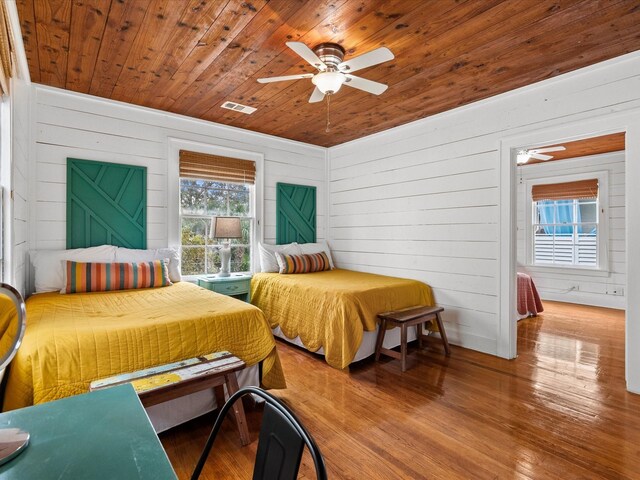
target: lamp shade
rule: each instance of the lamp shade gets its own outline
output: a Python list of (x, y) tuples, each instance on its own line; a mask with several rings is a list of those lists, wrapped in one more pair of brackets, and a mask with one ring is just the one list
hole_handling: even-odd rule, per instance
[(322, 93), (326, 94), (330, 94), (337, 93), (346, 79), (345, 75), (340, 72), (332, 71), (317, 73), (312, 79), (312, 83), (314, 83)]
[(223, 217), (219, 216), (214, 218), (214, 226), (212, 234), (212, 238), (233, 239), (237, 239), (242, 238), (241, 221), (240, 217)]

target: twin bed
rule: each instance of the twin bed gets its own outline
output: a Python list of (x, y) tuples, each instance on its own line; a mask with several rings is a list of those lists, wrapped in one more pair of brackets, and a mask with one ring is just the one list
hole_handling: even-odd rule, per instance
[[(285, 388), (285, 381), (276, 350), (275, 341), (262, 312), (252, 305), (203, 289), (187, 282), (179, 282), (167, 287), (106, 292), (62, 294), (56, 292), (33, 295), (27, 301), (28, 329), (9, 372), (3, 409), (10, 410), (87, 392), (91, 381), (121, 373), (133, 371), (221, 350), (228, 350), (245, 361), (249, 367), (246, 373), (251, 378), (244, 382), (256, 384), (261, 370), (261, 384), (266, 388)], [(157, 410), (156, 429), (162, 430), (193, 417), (195, 413), (182, 417), (166, 407)], [(211, 399), (189, 398), (189, 404), (208, 405), (212, 408)]]
[[(417, 305), (433, 305), (432, 292), (428, 286), (418, 281), (339, 269), (295, 275), (282, 275), (278, 273), (259, 273), (254, 275), (251, 286), (252, 303), (262, 310), (277, 336), (303, 347), (312, 352), (323, 354), (328, 364), (339, 369), (345, 368), (351, 363), (365, 358), (374, 352), (378, 313), (406, 308)], [(385, 346), (390, 348), (399, 344), (398, 336), (389, 335), (385, 340)]]

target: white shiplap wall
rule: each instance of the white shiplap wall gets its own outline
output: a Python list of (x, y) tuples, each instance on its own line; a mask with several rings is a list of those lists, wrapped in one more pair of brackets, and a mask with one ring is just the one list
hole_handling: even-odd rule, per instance
[(23, 295), (26, 290), (26, 270), (28, 247), (28, 201), (29, 197), (28, 186), (29, 171), (30, 113), (30, 85), (19, 79), (13, 79), (11, 92), (12, 166), (13, 208), (13, 249), (12, 253), (13, 273), (12, 283)]
[[(542, 298), (544, 299), (615, 308), (624, 308), (626, 300), (624, 296), (612, 295), (613, 290), (623, 291), (626, 287), (625, 195), (625, 156), (623, 151), (611, 154), (598, 155), (567, 160), (530, 165), (518, 168), (517, 217), (518, 231), (517, 240), (519, 265), (526, 265), (522, 270), (531, 275)], [(591, 274), (587, 271), (579, 272), (559, 268), (527, 267), (525, 244), (525, 221), (530, 218), (530, 209), (526, 208), (526, 181), (548, 177), (558, 177), (583, 173), (591, 173), (608, 171), (608, 218), (609, 234), (604, 244), (608, 251), (607, 272)]]
[(264, 154), (264, 209), (263, 216), (264, 238), (267, 243), (275, 243), (275, 191), (277, 181), (317, 186), (318, 238), (325, 239), (326, 177), (326, 152), (323, 148), (233, 128), (150, 109), (41, 86), (34, 86), (34, 141), (32, 213), (31, 249), (65, 249), (66, 225), (66, 158), (69, 157), (146, 166), (148, 170), (148, 248), (166, 246), (168, 242), (168, 207), (172, 201), (177, 205), (178, 198), (168, 198), (168, 182), (178, 180), (168, 177), (168, 138), (179, 139)]
[(338, 265), (352, 269), (414, 278), (432, 285), (438, 303), (446, 308), (445, 320), (450, 338), (454, 343), (494, 354), (498, 353), (499, 305), (500, 165), (502, 141), (512, 136), (640, 107), (640, 55), (635, 53), (479, 102), (329, 149), (329, 237)]

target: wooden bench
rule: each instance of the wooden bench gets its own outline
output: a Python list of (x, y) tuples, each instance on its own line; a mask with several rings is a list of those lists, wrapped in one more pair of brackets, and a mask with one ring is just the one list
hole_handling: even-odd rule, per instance
[[(115, 376), (104, 379), (93, 381), (90, 386), (90, 392), (126, 383), (131, 383), (138, 395), (143, 405), (147, 407), (181, 397), (192, 393), (210, 388), (214, 389), (218, 409), (225, 404), (224, 385), (229, 396), (236, 392), (239, 388), (235, 372), (242, 370), (246, 367), (246, 363), (229, 352), (223, 351), (182, 361)], [(242, 445), (249, 445), (250, 439), (245, 414), (242, 402), (234, 402), (233, 413), (239, 432)]]
[[(423, 335), (422, 328), (424, 323), (435, 320), (443, 343), (446, 355), (450, 355), (450, 349), (443, 323), (440, 314), (445, 308), (434, 306), (435, 307), (422, 306), (418, 307), (411, 307), (406, 309), (379, 314), (380, 325), (376, 342), (375, 358), (378, 362), (381, 352), (394, 358), (401, 360), (401, 366), (402, 372), (406, 371), (407, 341), (407, 328), (411, 326), (416, 326), (416, 331), (419, 348), (422, 348), (422, 341), (428, 339), (428, 335)], [(383, 342), (388, 325), (401, 327), (401, 353), (383, 347)]]

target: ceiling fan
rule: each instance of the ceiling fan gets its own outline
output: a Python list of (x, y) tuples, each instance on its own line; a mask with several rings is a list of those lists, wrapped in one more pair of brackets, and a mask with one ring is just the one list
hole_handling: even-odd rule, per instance
[(309, 78), (316, 87), (309, 99), (310, 103), (321, 102), (326, 95), (332, 95), (338, 92), (343, 84), (372, 94), (379, 95), (389, 88), (384, 84), (352, 75), (351, 73), (372, 66), (394, 59), (393, 53), (387, 47), (381, 47), (343, 62), (345, 51), (341, 45), (334, 43), (321, 43), (312, 50), (305, 44), (301, 42), (289, 42), (285, 44), (320, 72), (316, 73), (305, 73), (301, 74), (257, 79), (261, 83), (266, 83), (295, 80)]
[(523, 149), (518, 151), (517, 156), (517, 164), (519, 165), (527, 163), (531, 158), (542, 161), (546, 161), (552, 159), (554, 155), (549, 155), (545, 154), (548, 153), (567, 150), (564, 146), (556, 146), (552, 147), (533, 149)]

